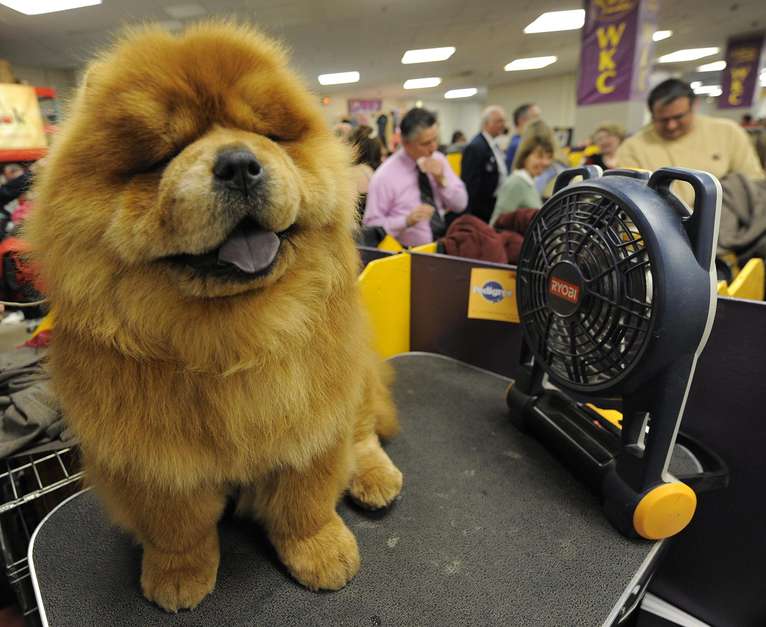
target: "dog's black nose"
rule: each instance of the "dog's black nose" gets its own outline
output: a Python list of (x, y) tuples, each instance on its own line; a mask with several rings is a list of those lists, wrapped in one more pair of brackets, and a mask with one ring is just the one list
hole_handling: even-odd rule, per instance
[(219, 153), (213, 167), (213, 173), (216, 180), (227, 188), (241, 192), (246, 195), (256, 187), (264, 178), (264, 172), (261, 165), (250, 151), (241, 149), (227, 150)]

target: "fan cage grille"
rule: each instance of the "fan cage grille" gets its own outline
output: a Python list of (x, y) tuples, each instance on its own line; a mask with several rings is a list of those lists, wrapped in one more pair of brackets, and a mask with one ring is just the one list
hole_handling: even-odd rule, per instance
[[(628, 375), (642, 355), (651, 336), (655, 307), (651, 256), (643, 234), (619, 201), (602, 191), (578, 190), (563, 195), (543, 207), (526, 235), (517, 272), (519, 312), (524, 333), (531, 348), (545, 370), (560, 381), (581, 389), (609, 387)], [(584, 279), (582, 301), (576, 313), (569, 317), (558, 316), (549, 306), (548, 280), (551, 269), (561, 261), (572, 261), (580, 270)]]

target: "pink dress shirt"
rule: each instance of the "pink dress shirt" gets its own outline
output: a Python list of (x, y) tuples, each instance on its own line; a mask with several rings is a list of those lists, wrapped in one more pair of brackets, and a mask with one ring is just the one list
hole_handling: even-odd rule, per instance
[[(410, 227), (406, 226), (406, 219), (410, 212), (421, 203), (417, 172), (417, 163), (401, 148), (386, 160), (375, 172), (370, 182), (363, 222), (364, 226), (381, 226), (404, 246), (414, 246), (432, 242), (432, 235), (429, 220), (423, 220)], [(466, 189), (462, 181), (452, 170), (445, 156), (435, 151), (432, 156), (443, 163), (445, 187), (440, 186), (431, 174), (428, 174), (438, 211), (443, 215), (449, 210), (460, 213), (466, 208), (468, 199)]]

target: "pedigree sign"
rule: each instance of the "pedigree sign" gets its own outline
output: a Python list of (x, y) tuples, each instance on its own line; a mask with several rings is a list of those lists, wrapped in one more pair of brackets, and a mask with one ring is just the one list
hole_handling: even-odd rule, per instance
[(729, 40), (727, 46), (726, 61), (727, 65), (724, 71), (722, 79), (722, 94), (718, 100), (718, 109), (751, 107), (756, 91), (758, 72), (763, 46), (764, 36), (761, 34), (744, 38), (736, 37)]
[(580, 72), (578, 84), (578, 105), (624, 101), (639, 97), (646, 84), (638, 85), (641, 64), (648, 65), (651, 49), (651, 37), (656, 21), (656, 0), (585, 0), (586, 20), (582, 33)]
[(6, 84), (0, 84), (0, 149), (4, 150), (13, 149), (34, 149), (48, 147), (43, 129), (43, 122), (36, 94), (34, 88), (26, 85)]

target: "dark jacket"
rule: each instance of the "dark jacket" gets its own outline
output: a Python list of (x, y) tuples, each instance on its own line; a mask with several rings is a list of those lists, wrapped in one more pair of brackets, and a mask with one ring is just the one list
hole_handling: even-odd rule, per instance
[(26, 173), (0, 186), (0, 210), (8, 203), (16, 199), (28, 189), (31, 183), (31, 174)]
[(478, 133), (464, 149), (461, 164), (461, 177), (465, 184), (468, 195), (468, 204), (466, 212), (476, 216), (482, 220), (488, 223), (493, 211), (496, 199), (495, 194), (498, 182), (499, 172), (498, 165), (493, 151), (482, 134)]

